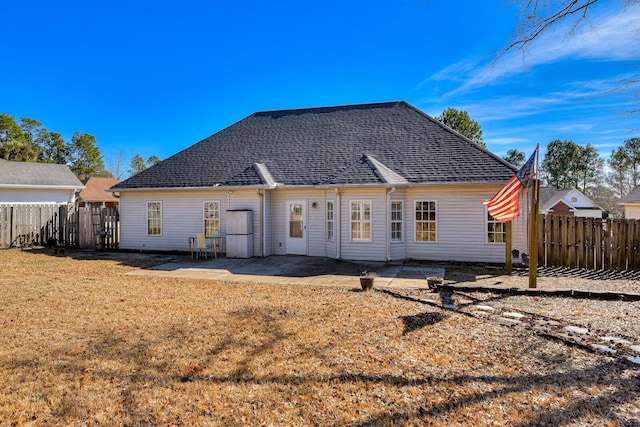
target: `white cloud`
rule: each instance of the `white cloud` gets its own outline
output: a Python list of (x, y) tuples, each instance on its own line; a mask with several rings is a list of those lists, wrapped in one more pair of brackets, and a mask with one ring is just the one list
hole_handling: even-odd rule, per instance
[(581, 123), (574, 123), (570, 124), (558, 127), (556, 129), (561, 132), (585, 131), (592, 129), (594, 126), (593, 124)]
[(504, 137), (506, 138), (492, 138), (486, 139), (483, 141), (489, 145), (513, 145), (530, 142), (529, 141), (529, 140), (525, 138), (511, 137), (513, 138)]
[(419, 88), (430, 81), (440, 81), (463, 82), (459, 86), (443, 96), (444, 100), (458, 94), (467, 92), (475, 88), (496, 84), (509, 77), (520, 74), (536, 66), (558, 62), (567, 59), (584, 59), (602, 61), (615, 61), (638, 59), (638, 46), (636, 42), (640, 25), (640, 3), (636, 3), (627, 8), (621, 8), (607, 14), (593, 15), (570, 37), (564, 36), (571, 32), (570, 22), (565, 23), (552, 32), (545, 33), (531, 43), (526, 51), (510, 51), (495, 62), (476, 68), (479, 63), (473, 60), (465, 60), (451, 65), (437, 72), (419, 84)]

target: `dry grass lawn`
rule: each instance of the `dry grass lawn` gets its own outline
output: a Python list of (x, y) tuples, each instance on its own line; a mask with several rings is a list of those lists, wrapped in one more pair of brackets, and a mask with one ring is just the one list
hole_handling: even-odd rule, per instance
[(640, 369), (627, 362), (544, 339), (528, 331), (512, 329), (378, 292), (362, 292), (343, 288), (224, 283), (181, 279), (154, 279), (124, 274), (145, 265), (145, 261), (82, 260), (35, 251), (0, 250), (0, 422), (4, 425), (385, 425), (595, 425), (640, 425)]

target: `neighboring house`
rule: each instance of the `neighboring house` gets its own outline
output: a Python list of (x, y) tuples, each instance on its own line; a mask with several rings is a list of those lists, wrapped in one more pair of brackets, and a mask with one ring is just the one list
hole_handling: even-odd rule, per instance
[(541, 214), (548, 214), (594, 218), (602, 218), (605, 211), (583, 193), (576, 189), (559, 190), (553, 187), (540, 187), (539, 200), (539, 209)]
[(619, 204), (623, 206), (624, 210), (624, 217), (627, 219), (640, 219), (640, 186), (637, 186), (632, 190), (630, 194), (620, 200)]
[(44, 204), (53, 204), (74, 203), (76, 192), (84, 188), (81, 182), (66, 165), (9, 161), (0, 159), (0, 203), (23, 204), (33, 203)]
[[(201, 232), (235, 242), (242, 233), (257, 256), (294, 254), (356, 260), (387, 260), (414, 259), (501, 262), (505, 260), (504, 225), (491, 220), (482, 202), (491, 198), (516, 172), (513, 166), (405, 102), (261, 112), (255, 113), (195, 144), (113, 187), (120, 194), (121, 248), (140, 250), (189, 250), (189, 238)], [(514, 248), (526, 249), (525, 217), (514, 221)], [(234, 210), (249, 210), (250, 230), (239, 231)]]
[(119, 200), (116, 193), (107, 190), (121, 181), (115, 178), (97, 177), (90, 177), (85, 184), (85, 188), (81, 191), (78, 197), (78, 207), (83, 207), (87, 208), (94, 207), (103, 207), (112, 208), (117, 207)]

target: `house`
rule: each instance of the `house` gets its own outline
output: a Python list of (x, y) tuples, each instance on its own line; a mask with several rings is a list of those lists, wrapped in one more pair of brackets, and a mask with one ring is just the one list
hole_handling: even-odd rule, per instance
[[(250, 211), (249, 228), (242, 232), (256, 256), (295, 254), (357, 260), (391, 260), (412, 259), (505, 262), (504, 225), (490, 219), (482, 202), (491, 198), (516, 172), (513, 166), (452, 130), (408, 103), (401, 101), (384, 103), (262, 112), (255, 113), (191, 146), (113, 187), (120, 194), (121, 248), (137, 250), (189, 251), (189, 238), (200, 232), (225, 238), (228, 234), (237, 243), (236, 210)], [(513, 248), (526, 249), (525, 215), (514, 222)]]
[(539, 209), (541, 214), (550, 214), (580, 217), (595, 218), (603, 218), (604, 210), (593, 201), (577, 189), (573, 189), (559, 190), (554, 187), (540, 187), (539, 192)]
[(79, 207), (89, 208), (94, 207), (103, 207), (112, 208), (117, 207), (119, 200), (117, 194), (107, 190), (121, 181), (117, 179), (105, 177), (90, 177), (85, 184), (85, 187), (79, 194), (77, 202)]
[(0, 203), (15, 204), (28, 204), (32, 203), (43, 204), (57, 204), (74, 203), (76, 192), (84, 188), (81, 182), (66, 165), (8, 161), (0, 158)]
[(640, 219), (640, 186), (637, 186), (625, 197), (620, 200), (619, 204), (623, 206), (624, 210), (624, 217), (627, 219)]

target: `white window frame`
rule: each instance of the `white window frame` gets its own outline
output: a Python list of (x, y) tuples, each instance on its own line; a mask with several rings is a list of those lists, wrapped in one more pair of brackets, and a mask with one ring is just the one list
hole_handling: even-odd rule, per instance
[[(506, 244), (506, 223), (501, 223), (492, 218), (488, 211), (486, 211), (486, 228), (485, 226), (486, 231), (485, 238), (487, 244)], [(499, 241), (491, 240), (490, 235), (501, 235), (503, 240)], [(496, 231), (495, 229), (497, 225), (502, 231)], [(490, 228), (494, 228), (494, 230), (490, 230)]]
[(335, 204), (332, 200), (326, 202), (326, 206), (327, 234), (326, 236), (328, 241), (335, 241)]
[[(147, 236), (162, 236), (162, 228), (163, 230), (162, 223), (162, 201), (146, 201), (146, 220)], [(159, 216), (158, 218), (154, 218), (150, 217), (150, 213), (149, 209), (151, 204), (158, 204), (159, 208), (158, 210)], [(157, 228), (159, 232), (155, 233), (151, 233), (151, 220), (157, 220), (158, 222)]]
[[(203, 226), (205, 237), (219, 237), (220, 227), (220, 205), (221, 205), (219, 200), (204, 200), (203, 203)], [(217, 220), (217, 228), (214, 227), (213, 232), (217, 231), (219, 235), (207, 234), (207, 221), (214, 221), (214, 225)], [(212, 211), (215, 213), (214, 217), (208, 218), (207, 213), (207, 204), (215, 204), (216, 208)]]
[[(350, 200), (350, 233), (352, 242), (372, 242), (372, 205), (371, 200)], [(354, 207), (358, 207), (356, 211), (358, 218), (354, 219)], [(365, 207), (368, 208), (368, 213), (369, 215), (368, 219), (364, 218), (366, 210)], [(356, 228), (357, 237), (354, 237), (354, 225)], [(364, 237), (366, 234), (368, 230), (368, 237)]]
[[(390, 238), (392, 242), (403, 242), (403, 225), (404, 205), (403, 201), (398, 200), (396, 201), (391, 201), (390, 212), (390, 221), (391, 223)], [(399, 209), (394, 209), (394, 205), (399, 207)], [(397, 235), (399, 232), (399, 238)], [(396, 226), (394, 230), (394, 225)]]
[[(415, 243), (436, 243), (438, 240), (438, 205), (437, 201), (433, 200), (416, 200), (414, 203), (414, 239)], [(418, 203), (434, 203), (434, 208), (433, 210), (435, 219), (417, 219), (418, 209)], [(424, 231), (424, 229), (419, 232), (418, 229), (418, 224), (431, 224), (432, 222), (434, 225), (434, 229), (433, 233), (434, 237), (433, 240), (418, 240), (419, 233), (427, 234), (432, 232), (430, 230)], [(428, 213), (432, 211), (430, 209), (426, 211), (422, 210), (421, 209), (420, 213)]]

